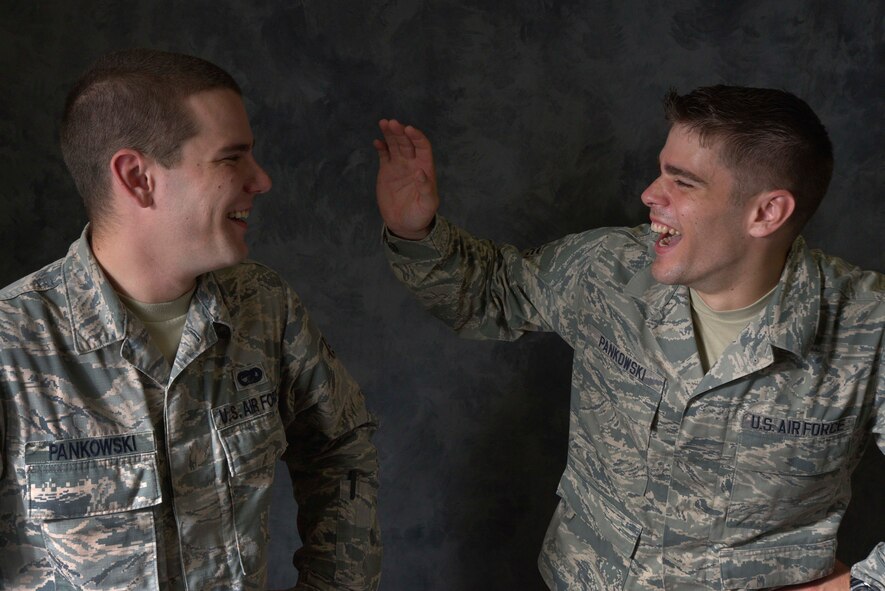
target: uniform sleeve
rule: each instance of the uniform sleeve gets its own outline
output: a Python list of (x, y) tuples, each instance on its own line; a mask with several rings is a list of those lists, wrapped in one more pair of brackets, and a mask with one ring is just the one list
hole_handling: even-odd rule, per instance
[[(885, 541), (877, 544), (866, 559), (854, 565), (851, 570), (851, 575), (878, 591), (885, 591)], [(880, 342), (875, 371), (879, 372), (876, 382), (876, 388), (874, 408), (873, 437), (881, 452), (885, 454), (885, 369), (882, 364), (884, 343)], [(879, 314), (880, 318), (885, 316), (885, 314)], [(885, 306), (880, 306), (881, 311)]]
[(4, 477), (6, 468), (7, 457), (6, 448), (6, 421), (5, 404), (6, 396), (5, 392), (2, 392), (2, 385), (0, 385), (0, 481)]
[(286, 430), (288, 446), (283, 456), (291, 477), (298, 509), (297, 525), (303, 544), (296, 552), (293, 561), (299, 572), (298, 590), (330, 591), (335, 590), (368, 591), (378, 589), (382, 550), (377, 515), (378, 467), (377, 452), (370, 439), (377, 426), (376, 419), (368, 412), (362, 392), (313, 324), (297, 297), (290, 290), (288, 300), (288, 315), (283, 342), (281, 393), (281, 412)]
[(552, 284), (563, 284), (568, 278), (561, 250), (555, 243), (523, 254), (511, 245), (497, 245), (489, 241), (477, 239), (438, 216), (430, 235), (421, 241), (401, 240), (385, 230), (383, 238), (389, 263), (396, 277), (414, 293), (425, 308), (464, 337), (480, 339), (514, 340), (529, 331), (560, 331), (560, 314), (563, 309), (561, 293), (552, 288)]

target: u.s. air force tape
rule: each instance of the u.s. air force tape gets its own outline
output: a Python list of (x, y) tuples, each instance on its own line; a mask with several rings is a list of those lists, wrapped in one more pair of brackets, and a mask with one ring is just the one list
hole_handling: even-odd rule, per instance
[(811, 420), (769, 416), (748, 412), (743, 415), (742, 426), (744, 430), (764, 434), (770, 434), (794, 437), (826, 437), (840, 434), (851, 429), (854, 423), (854, 417), (845, 417), (835, 421), (824, 422)]

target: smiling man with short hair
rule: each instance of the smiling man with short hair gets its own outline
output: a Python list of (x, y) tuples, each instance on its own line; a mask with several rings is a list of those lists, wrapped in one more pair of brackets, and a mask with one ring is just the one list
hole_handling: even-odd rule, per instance
[(271, 487), (279, 458), (286, 461), (298, 507), (297, 527), (304, 545), (295, 552), (299, 590), (376, 590), (380, 575), (381, 544), (376, 516), (378, 467), (371, 436), (377, 426), (358, 387), (309, 318), (298, 296), (274, 271), (245, 259), (247, 222), (257, 196), (270, 190), (272, 181), (253, 156), (254, 139), (237, 83), (219, 67), (196, 57), (149, 50), (128, 50), (105, 55), (81, 78), (68, 97), (61, 133), (62, 153), (86, 205), (90, 223), (63, 258), (0, 291), (0, 524), (0, 586), (4, 589), (265, 590)]

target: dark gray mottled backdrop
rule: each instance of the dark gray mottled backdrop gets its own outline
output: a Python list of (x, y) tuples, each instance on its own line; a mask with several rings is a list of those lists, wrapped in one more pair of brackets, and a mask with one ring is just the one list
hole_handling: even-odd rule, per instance
[[(647, 218), (639, 193), (655, 175), (657, 154), (666, 134), (659, 101), (666, 90), (720, 82), (781, 87), (805, 97), (830, 128), (838, 160), (830, 196), (805, 233), (812, 244), (861, 265), (883, 271), (883, 172), (884, 5), (880, 0), (752, 1), (425, 0), (212, 0), (149, 2), (5, 0), (0, 11), (0, 177), (4, 215), (0, 216), (0, 285), (11, 281), (63, 255), (84, 224), (84, 213), (56, 148), (57, 123), (66, 90), (89, 63), (107, 49), (138, 45), (194, 53), (221, 64), (242, 83), (258, 143), (258, 156), (274, 179), (274, 191), (259, 200), (251, 231), (252, 256), (278, 269), (299, 291), (329, 339), (362, 385), (382, 425), (376, 439), (383, 463), (381, 509), (386, 550), (383, 590), (543, 589), (534, 565), (565, 461), (570, 350), (553, 335), (531, 335), (514, 344), (462, 342), (427, 315), (392, 279), (379, 246), (380, 223), (373, 201), (375, 154), (370, 144), (380, 117), (397, 117), (423, 127), (435, 142), (444, 213), (477, 234), (527, 247), (591, 226), (641, 223)], [(885, 535), (883, 460), (868, 453), (853, 510), (842, 531), (842, 560), (855, 561)], [(298, 543), (285, 474), (278, 482), (270, 583), (280, 586), (295, 579), (289, 556)]]

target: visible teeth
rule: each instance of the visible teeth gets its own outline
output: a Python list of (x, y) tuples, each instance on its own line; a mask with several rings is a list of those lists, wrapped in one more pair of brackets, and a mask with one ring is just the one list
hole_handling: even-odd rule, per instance
[(673, 228), (659, 223), (652, 222), (651, 227), (652, 231), (662, 234), (667, 234), (679, 236), (681, 233)]
[(245, 221), (249, 215), (249, 210), (241, 210), (243, 211), (238, 211), (228, 214), (228, 219), (233, 219)]

